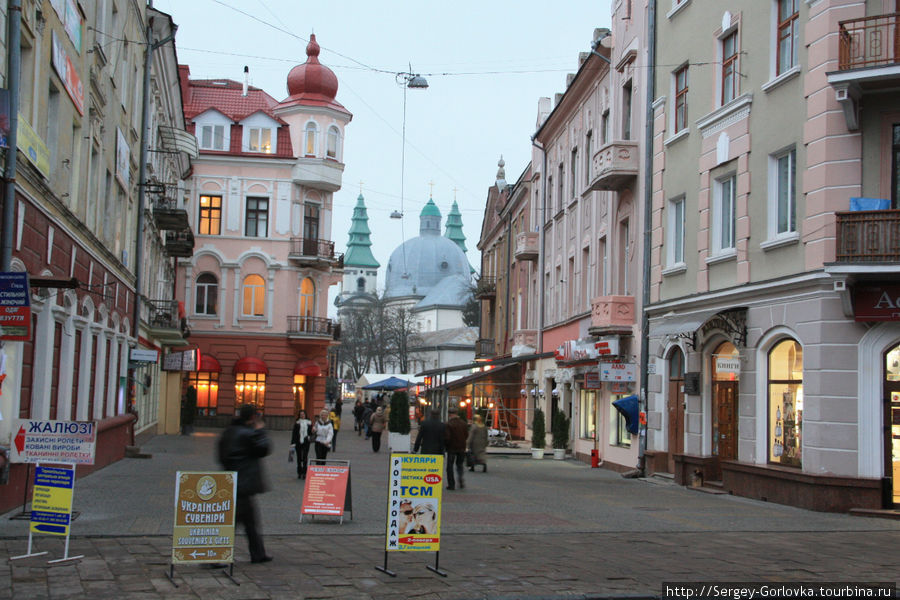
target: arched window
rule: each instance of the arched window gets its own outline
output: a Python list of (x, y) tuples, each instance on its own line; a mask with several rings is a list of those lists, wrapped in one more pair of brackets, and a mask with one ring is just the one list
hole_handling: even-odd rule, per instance
[(336, 126), (331, 126), (328, 130), (327, 140), (326, 157), (336, 160), (339, 160), (340, 144), (340, 132)]
[(315, 315), (315, 285), (312, 279), (308, 277), (301, 282), (300, 299), (300, 313), (302, 317), (311, 317)]
[(357, 291), (360, 292), (364, 292), (365, 290), (365, 278), (361, 277), (357, 279)]
[(244, 277), (243, 286), (243, 305), (242, 314), (245, 316), (264, 316), (265, 312), (265, 282), (262, 276), (254, 274)]
[(195, 313), (199, 315), (217, 315), (218, 281), (216, 275), (206, 272), (200, 274), (197, 278), (195, 289), (195, 295), (196, 299), (195, 308)]
[(768, 357), (769, 448), (768, 461), (788, 466), (802, 467), (802, 419), (804, 403), (803, 392), (803, 351), (799, 343), (792, 339), (786, 339), (777, 343), (770, 351)]
[(316, 144), (318, 129), (315, 122), (308, 122), (305, 128), (304, 147), (306, 156), (316, 156)]

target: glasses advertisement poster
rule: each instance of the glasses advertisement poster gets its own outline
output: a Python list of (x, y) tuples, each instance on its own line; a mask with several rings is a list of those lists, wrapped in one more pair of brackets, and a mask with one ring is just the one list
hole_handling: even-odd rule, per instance
[(441, 504), (444, 461), (444, 455), (406, 454), (392, 454), (390, 464), (390, 481), (388, 499), (388, 511), (386, 551), (423, 551), (438, 552), (440, 545)]

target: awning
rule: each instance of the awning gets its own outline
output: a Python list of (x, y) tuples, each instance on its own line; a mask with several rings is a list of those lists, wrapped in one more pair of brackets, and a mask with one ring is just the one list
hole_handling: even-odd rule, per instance
[(294, 368), (293, 375), (300, 375), (317, 377), (322, 375), (320, 367), (313, 360), (307, 359), (301, 359)]
[(236, 362), (233, 368), (233, 374), (241, 373), (245, 373), (268, 374), (267, 364), (259, 358), (251, 357), (244, 357)]
[(490, 370), (477, 372), (449, 382), (443, 385), (437, 386), (430, 389), (455, 389), (481, 380), (490, 379), (494, 379), (493, 383), (499, 385), (503, 385), (515, 382), (516, 391), (515, 396), (519, 396), (520, 381), (515, 377), (510, 378), (512, 381), (495, 381), (502, 372), (505, 375), (515, 374), (508, 370), (521, 366), (516, 363), (509, 363)]
[(221, 368), (219, 363), (214, 357), (205, 354), (201, 354), (201, 358), (199, 367), (197, 371), (204, 372), (213, 372), (217, 373), (221, 372)]
[(654, 337), (666, 335), (687, 334), (692, 334), (706, 322), (710, 318), (724, 309), (710, 309), (708, 310), (686, 314), (660, 317), (656, 319), (651, 319), (650, 326), (650, 336)]

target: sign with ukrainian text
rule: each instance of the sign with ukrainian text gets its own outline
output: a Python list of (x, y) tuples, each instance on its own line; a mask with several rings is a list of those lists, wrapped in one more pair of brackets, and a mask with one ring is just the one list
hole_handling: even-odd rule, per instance
[(38, 465), (35, 469), (34, 483), (30, 519), (30, 532), (67, 536), (71, 525), (72, 503), (74, 489), (75, 473), (75, 465), (53, 466)]
[(0, 272), (0, 340), (15, 340), (26, 341), (31, 339), (31, 328), (30, 287), (28, 274), (24, 272)]
[(176, 472), (175, 514), (172, 548), (172, 564), (234, 562), (235, 513), (237, 472), (180, 472)]
[(308, 466), (301, 509), (301, 514), (342, 516), (348, 504), (348, 487), (350, 472), (349, 464), (326, 464), (312, 464)]
[(444, 459), (443, 455), (392, 453), (390, 459), (390, 483), (389, 487), (386, 550), (391, 551), (439, 551), (440, 538), (441, 505)]
[(97, 433), (96, 422), (47, 421), (19, 419), (14, 422), (12, 443), (11, 462), (24, 463), (42, 463), (55, 462), (75, 464), (94, 464)]

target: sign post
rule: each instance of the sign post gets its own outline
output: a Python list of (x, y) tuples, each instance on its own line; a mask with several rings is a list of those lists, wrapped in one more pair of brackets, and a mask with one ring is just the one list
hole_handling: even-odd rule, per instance
[(51, 466), (37, 464), (35, 474), (27, 554), (9, 558), (13, 560), (46, 554), (47, 552), (32, 553), (33, 533), (41, 533), (65, 536), (64, 558), (48, 561), (48, 564), (64, 562), (80, 559), (84, 555), (72, 556), (68, 555), (72, 514), (72, 505), (75, 477), (75, 464)]
[(229, 563), (231, 568), (226, 574), (237, 584), (233, 577), (237, 472), (188, 472), (178, 471), (176, 476), (175, 513), (172, 546), (172, 559), (167, 576), (174, 585), (174, 564)]
[(435, 551), (435, 566), (425, 565), (428, 569), (446, 578), (447, 573), (439, 569), (441, 505), (444, 459), (443, 455), (392, 453), (390, 457), (386, 542), (383, 566), (375, 565), (376, 569), (395, 578), (396, 574), (388, 569), (388, 553), (392, 551)]
[(350, 480), (350, 461), (336, 460), (314, 460), (308, 465), (301, 508), (300, 523), (304, 514), (339, 516), (342, 525), (344, 512), (349, 510), (352, 521), (352, 500)]

